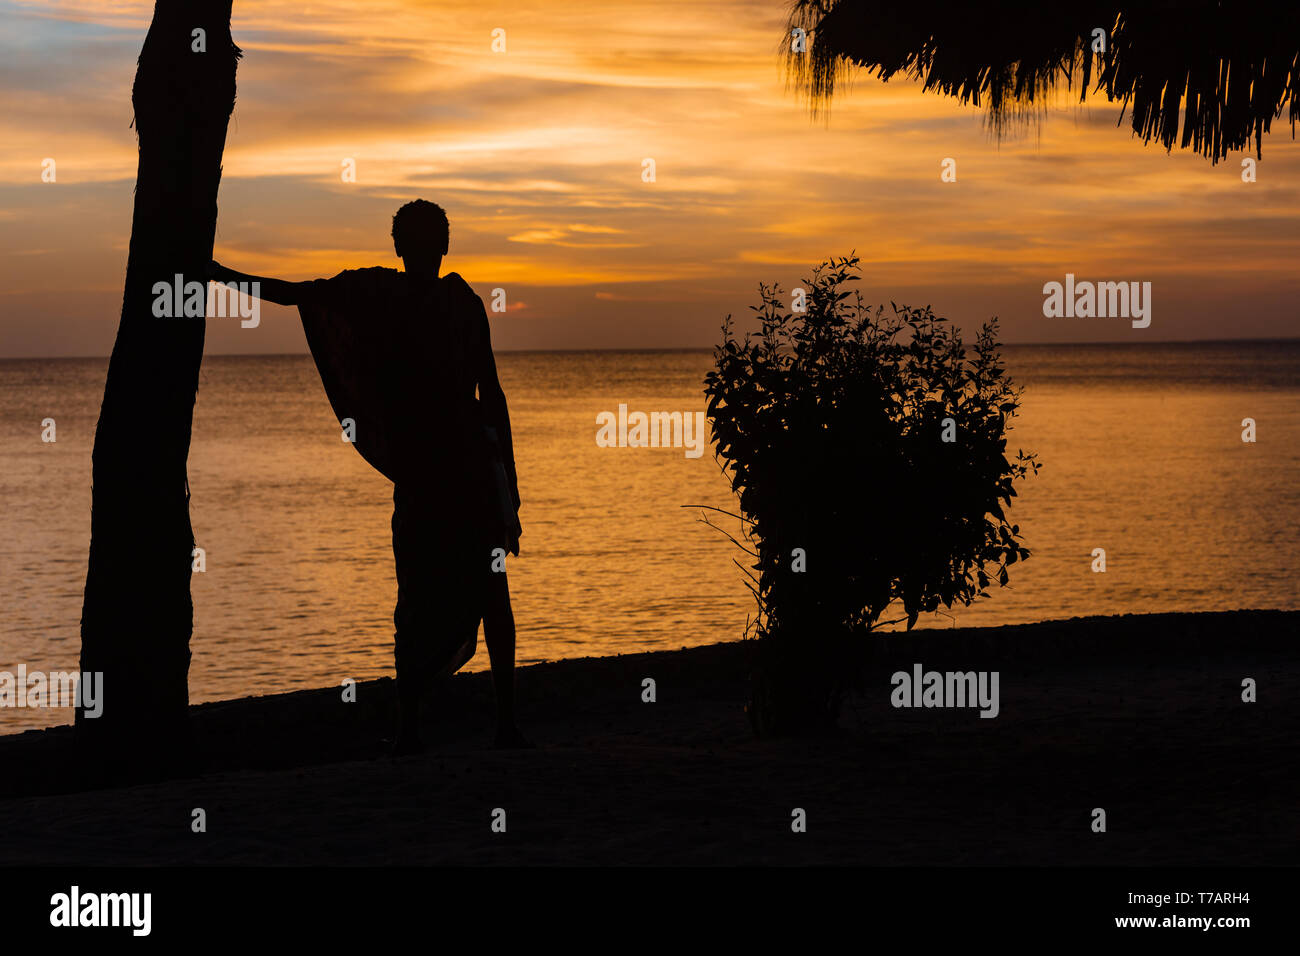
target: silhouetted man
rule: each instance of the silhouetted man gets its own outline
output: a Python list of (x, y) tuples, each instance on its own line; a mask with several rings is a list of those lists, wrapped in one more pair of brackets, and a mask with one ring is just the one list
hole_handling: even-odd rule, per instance
[(213, 263), (211, 278), (224, 283), (260, 283), (260, 299), (297, 306), (327, 394), (347, 436), (366, 460), (394, 482), (393, 543), (398, 583), (395, 623), (395, 653), (400, 715), (396, 752), (419, 751), (419, 704), (428, 690), (473, 658), (481, 619), (497, 697), (497, 746), (527, 746), (515, 725), (513, 683), (515, 631), (504, 565), (505, 552), (519, 552), (519, 498), (507, 404), (498, 379), (484, 304), (458, 274), (438, 275), (449, 244), (448, 218), (438, 205), (418, 199), (401, 207), (393, 218), (392, 238), (406, 271), (383, 268), (346, 270), (331, 279), (291, 282), (242, 274)]

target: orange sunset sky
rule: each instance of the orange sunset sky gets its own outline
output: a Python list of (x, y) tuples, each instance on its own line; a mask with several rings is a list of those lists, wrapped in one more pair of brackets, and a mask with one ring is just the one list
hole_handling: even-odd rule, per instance
[[(860, 75), (817, 120), (785, 81), (780, 60), (787, 6), (784, 0), (707, 2), (384, 0), (309, 2), (234, 0), (233, 32), (244, 53), (225, 158), (215, 256), (238, 270), (302, 280), (361, 265), (397, 265), (388, 234), (392, 212), (404, 201), (421, 196), (446, 206), (453, 224), (447, 269), (461, 272), (483, 297), (503, 286), (511, 310), (492, 319), (497, 349), (703, 347), (715, 343), (724, 314), (747, 315), (759, 280), (792, 286), (823, 257), (858, 250), (868, 299), (930, 305), (969, 328), (996, 313), (1006, 342), (1137, 341), (1293, 336), (1300, 290), (1300, 147), (1282, 120), (1266, 138), (1255, 184), (1241, 182), (1241, 153), (1219, 163), (1134, 140), (1116, 105), (1061, 102), (1037, 125), (998, 143), (986, 129), (983, 113), (899, 79), (886, 85)], [(119, 318), (136, 163), (129, 90), (153, 4), (123, 0), (0, 0), (5, 26), (0, 39), (0, 219), (3, 249), (0, 357), (108, 354)], [(1139, 331), (1123, 320), (1044, 318), (1042, 286), (1068, 272), (1083, 280), (1152, 281), (1153, 322)], [(295, 312), (266, 304), (256, 330), (223, 318), (209, 321), (208, 353), (306, 351)], [(944, 157), (956, 159), (958, 182), (939, 180)], [(493, 28), (506, 30), (506, 53), (490, 50)], [(56, 183), (40, 182), (45, 157), (56, 160)], [(341, 181), (343, 159), (356, 160), (357, 182)], [(643, 159), (655, 159), (656, 183), (642, 182)]]

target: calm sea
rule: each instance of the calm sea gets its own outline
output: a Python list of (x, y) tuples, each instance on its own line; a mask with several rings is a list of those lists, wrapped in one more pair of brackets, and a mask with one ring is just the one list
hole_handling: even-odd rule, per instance
[[(1027, 393), (1009, 445), (1038, 452), (1045, 468), (1027, 483), (1012, 511), (1033, 557), (1012, 569), (1011, 587), (972, 608), (922, 619), (922, 626), (993, 625), (1094, 614), (1298, 607), (1296, 576), (1300, 563), (1300, 341), (1238, 344), (1006, 347), (1006, 364)], [(391, 619), (395, 590), (390, 535), (391, 487), (344, 442), (309, 357), (216, 357), (204, 361), (190, 461), (193, 523), (208, 566), (192, 580), (195, 605), (191, 699), (196, 702), (328, 685), (392, 674)], [(700, 503), (734, 510), (733, 497), (710, 451), (692, 460), (679, 449), (607, 449), (595, 445), (596, 415), (606, 410), (701, 412), (710, 352), (502, 353), (498, 364), (511, 407), (523, 505), (522, 555), (509, 563), (522, 662), (680, 647), (740, 638), (754, 607), (726, 539), (698, 521)], [(79, 621), (89, 538), (91, 448), (107, 360), (0, 360), (0, 670), (74, 670), (78, 665)], [(67, 721), (71, 711), (0, 709), (0, 733)], [(1106, 548), (1107, 573), (1092, 573), (1093, 548)], [(1258, 442), (1241, 442), (1243, 418), (1257, 422)], [(44, 418), (56, 419), (57, 442), (40, 441)], [(470, 670), (488, 667), (482, 642)]]

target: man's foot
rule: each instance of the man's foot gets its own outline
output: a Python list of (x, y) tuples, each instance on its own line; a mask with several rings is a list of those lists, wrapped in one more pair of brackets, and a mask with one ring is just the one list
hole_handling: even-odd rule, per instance
[(498, 727), (494, 744), (496, 749), (530, 749), (535, 748), (535, 744), (530, 741), (512, 724), (507, 727)]

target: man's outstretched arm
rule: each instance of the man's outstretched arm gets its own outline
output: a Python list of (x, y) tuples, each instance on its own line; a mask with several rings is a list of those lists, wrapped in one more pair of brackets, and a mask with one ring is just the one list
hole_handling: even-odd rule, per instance
[(315, 287), (312, 281), (294, 282), (246, 274), (228, 268), (213, 260), (210, 265), (208, 277), (214, 281), (229, 285), (237, 285), (244, 284), (245, 289), (251, 288), (257, 290), (256, 297), (279, 305), (294, 306), (311, 300)]

